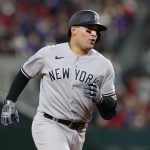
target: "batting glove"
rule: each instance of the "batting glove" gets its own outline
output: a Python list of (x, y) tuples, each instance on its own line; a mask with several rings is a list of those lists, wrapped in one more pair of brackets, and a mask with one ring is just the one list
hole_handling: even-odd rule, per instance
[(95, 102), (101, 102), (102, 100), (102, 98), (99, 87), (94, 83), (92, 82), (85, 84), (84, 91), (85, 98), (86, 97), (89, 99), (91, 99)]
[(6, 126), (11, 127), (17, 126), (16, 125), (16, 123), (19, 123), (19, 117), (18, 113), (16, 109), (15, 103), (10, 100), (6, 100), (4, 105), (2, 109), (1, 118), (1, 123)]

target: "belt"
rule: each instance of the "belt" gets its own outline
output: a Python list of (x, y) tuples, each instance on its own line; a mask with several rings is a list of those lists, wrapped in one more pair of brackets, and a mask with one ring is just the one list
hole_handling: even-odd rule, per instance
[(49, 119), (52, 120), (56, 121), (57, 122), (65, 125), (74, 130), (75, 130), (79, 131), (80, 129), (80, 131), (84, 129), (88, 126), (88, 123), (82, 122), (75, 122), (72, 120), (73, 121), (68, 120), (60, 119), (54, 117), (46, 113), (44, 113), (44, 117)]

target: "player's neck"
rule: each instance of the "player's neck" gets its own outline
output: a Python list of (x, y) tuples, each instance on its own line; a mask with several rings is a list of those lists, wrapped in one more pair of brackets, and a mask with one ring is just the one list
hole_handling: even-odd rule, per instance
[(82, 56), (88, 54), (88, 51), (83, 50), (78, 47), (77, 45), (72, 42), (70, 42), (68, 43), (70, 48), (72, 51), (77, 57)]

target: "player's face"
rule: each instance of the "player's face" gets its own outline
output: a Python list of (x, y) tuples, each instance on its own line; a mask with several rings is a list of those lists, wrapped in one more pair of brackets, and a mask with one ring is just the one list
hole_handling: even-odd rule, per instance
[(93, 47), (95, 44), (97, 37), (97, 32), (99, 32), (97, 26), (91, 25), (88, 25), (84, 26), (77, 26), (76, 29), (76, 37), (75, 39), (78, 46), (81, 50), (88, 51), (93, 48)]

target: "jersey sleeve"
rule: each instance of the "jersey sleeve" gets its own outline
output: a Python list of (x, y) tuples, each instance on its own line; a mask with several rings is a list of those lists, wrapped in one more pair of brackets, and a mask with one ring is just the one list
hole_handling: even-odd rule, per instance
[(44, 66), (44, 53), (43, 49), (41, 49), (32, 56), (22, 65), (21, 70), (24, 75), (29, 78), (32, 78), (41, 73)]
[(101, 87), (101, 94), (105, 96), (107, 96), (115, 94), (115, 84), (114, 86), (115, 82), (115, 75), (113, 67), (110, 61), (109, 62), (109, 66), (105, 77), (103, 83)]

